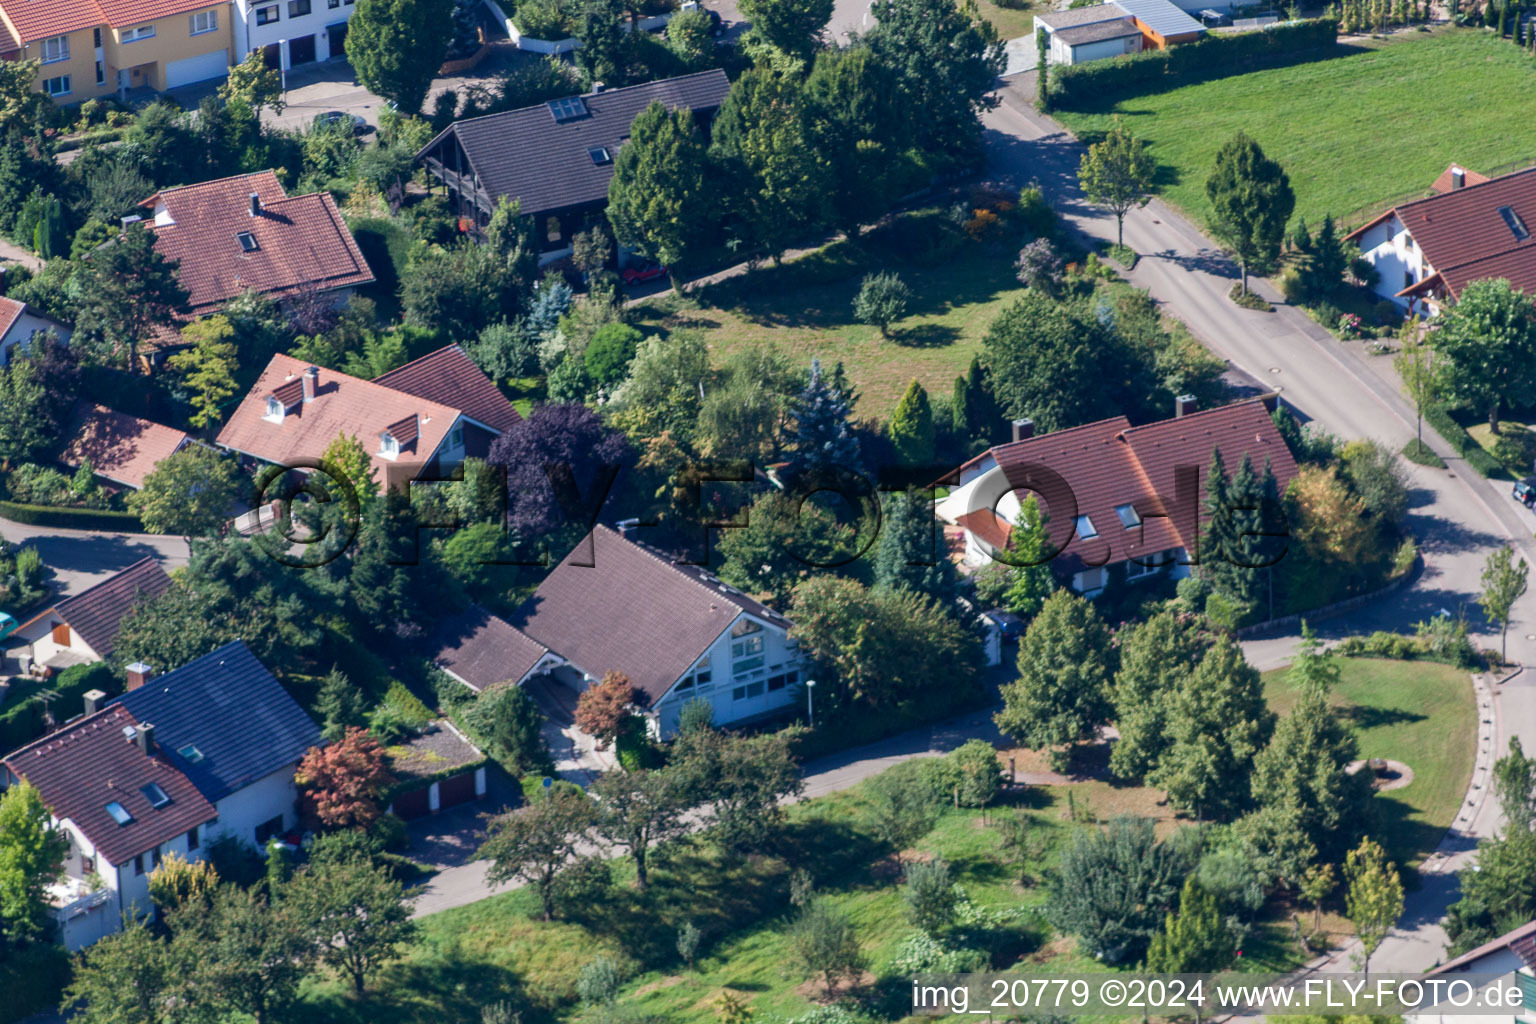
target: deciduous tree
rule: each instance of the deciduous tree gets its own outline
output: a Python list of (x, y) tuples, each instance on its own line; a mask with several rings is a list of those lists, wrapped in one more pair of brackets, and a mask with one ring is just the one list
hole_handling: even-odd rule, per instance
[(300, 814), (315, 826), (331, 830), (368, 828), (383, 813), (379, 798), (394, 779), (388, 768), (383, 748), (361, 728), (347, 729), (342, 739), (325, 747), (314, 747), (305, 753), (294, 776), (300, 789)]
[(544, 921), (552, 920), (555, 912), (555, 884), (562, 870), (569, 864), (594, 821), (595, 806), (584, 793), (556, 787), (535, 800), (528, 806), (492, 819), (478, 855), (492, 862), (487, 877), (494, 885), (513, 879), (522, 879), (535, 887), (539, 894)]
[(1439, 400), (1445, 385), (1444, 367), (1438, 352), (1426, 339), (1420, 336), (1420, 325), (1416, 315), (1406, 322), (1400, 336), (1403, 340), (1399, 351), (1394, 357), (1393, 364), (1403, 385), (1404, 393), (1414, 405), (1416, 414), (1416, 438), (1419, 451), (1423, 451), (1422, 426), (1424, 411)]
[(186, 948), (195, 948), (190, 975), (190, 1004), (213, 1011), (244, 1013), (260, 1024), (282, 1019), (295, 1000), (299, 983), (314, 965), (316, 957), (306, 925), (292, 908), (254, 886), (247, 890), (228, 884), (217, 889), (208, 906), (189, 905), (171, 917), (170, 928)]
[(863, 970), (865, 962), (854, 926), (849, 918), (835, 910), (824, 900), (816, 900), (803, 908), (790, 930), (791, 949), (797, 966), (809, 977), (821, 976), (828, 994), (834, 993), (840, 981), (854, 979)]
[(1058, 769), (1067, 767), (1072, 745), (1095, 737), (1110, 715), (1109, 689), (1116, 662), (1108, 629), (1090, 601), (1063, 589), (1049, 596), (1021, 640), (1018, 658), (1019, 678), (1003, 687), (1004, 706), (993, 718), (1001, 731), (1032, 749), (1052, 748), (1051, 759)]
[(162, 460), (147, 474), (141, 488), (129, 495), (128, 504), (149, 532), (194, 537), (215, 537), (226, 526), (245, 484), (232, 460), (215, 450), (200, 444), (191, 444)]
[(1501, 630), (1501, 660), (1507, 657), (1507, 632), (1514, 603), (1527, 591), (1529, 564), (1511, 546), (1503, 546), (1490, 553), (1485, 563), (1481, 579), (1483, 590), (1478, 600), (1489, 620), (1499, 625)]
[(221, 420), (221, 409), (226, 400), (238, 392), (234, 374), (238, 366), (233, 327), (227, 318), (220, 314), (189, 323), (181, 331), (182, 341), (191, 343), (192, 347), (171, 357), (169, 363), (172, 368), (181, 372), (186, 385), (192, 393), (193, 414), (190, 419), (193, 425), (209, 430)]
[(595, 832), (609, 843), (623, 848), (635, 865), (637, 886), (644, 891), (648, 883), (649, 854), (654, 849), (684, 834), (687, 829), (686, 813), (688, 809), (687, 788), (674, 772), (638, 770), (634, 771), (610, 771), (599, 777), (593, 787), (598, 803)]
[(1280, 165), (1266, 156), (1256, 142), (1240, 131), (1218, 149), (1212, 171), (1206, 182), (1205, 192), (1212, 209), (1210, 227), (1213, 233), (1236, 257), (1240, 265), (1242, 293), (1247, 295), (1247, 278), (1250, 268), (1271, 264), (1279, 255), (1284, 239), (1286, 225), (1296, 202), (1288, 177)]
[(61, 874), (63, 861), (69, 850), (69, 838), (51, 824), (50, 815), (35, 787), (24, 779), (0, 795), (0, 934), (13, 945), (47, 938), (52, 924), (52, 913), (45, 888)]
[(258, 117), (264, 108), (269, 106), (278, 114), (282, 114), (285, 104), (282, 76), (280, 69), (268, 65), (265, 54), (258, 49), (251, 52), (241, 62), (230, 67), (226, 81), (219, 86), (218, 95), (227, 103), (237, 99), (243, 101)]
[(834, 0), (742, 0), (741, 11), (751, 25), (751, 33), (785, 54), (806, 62), (822, 42), (822, 34), (833, 12)]
[(356, 995), (361, 995), (368, 980), (400, 955), (400, 947), (413, 937), (416, 930), (402, 884), (391, 876), (389, 870), (365, 855), (318, 856), (288, 884), (283, 897), (310, 930), (321, 962), (348, 979)]
[(344, 50), (363, 87), (392, 101), (404, 114), (415, 115), (420, 111), (451, 40), (453, 0), (359, 0), (348, 25)]
[(1145, 203), (1152, 189), (1156, 166), (1141, 140), (1134, 137), (1126, 130), (1122, 120), (1117, 117), (1103, 139), (1089, 146), (1080, 163), (1079, 180), (1084, 193), (1090, 202), (1110, 210), (1117, 218), (1117, 244), (1123, 245), (1123, 218), (1128, 211)]
[(907, 921), (931, 937), (936, 938), (952, 925), (956, 917), (957, 896), (948, 863), (941, 858), (925, 861), (916, 861), (906, 864), (900, 892)]
[(1394, 864), (1388, 860), (1382, 847), (1372, 839), (1367, 838), (1347, 855), (1344, 872), (1347, 884), (1346, 913), (1355, 928), (1357, 937), (1361, 944), (1360, 959), (1361, 968), (1368, 976), (1369, 960), (1404, 909), (1404, 892), (1400, 876)]
[(1106, 829), (1091, 827), (1079, 829), (1062, 853), (1059, 870), (1051, 890), (1046, 914), (1055, 926), (1077, 937), (1084, 953), (1114, 961), (1136, 960), (1159, 929), (1166, 912), (1173, 907), (1181, 881), (1190, 867), (1183, 853), (1168, 843), (1156, 841), (1151, 820), (1123, 817), (1112, 820)]
[(1154, 770), (1172, 741), (1168, 731), (1170, 707), (1176, 693), (1182, 691), (1209, 643), (1194, 616), (1166, 609), (1120, 633), (1120, 658), (1111, 693), (1119, 739), (1110, 750), (1110, 768), (1119, 778), (1138, 781)]
[(644, 693), (637, 688), (624, 673), (611, 669), (596, 683), (589, 686), (579, 694), (574, 717), (576, 726), (596, 739), (600, 750), (640, 727), (641, 723), (637, 711), (647, 702)]
[(855, 318), (863, 323), (876, 326), (882, 338), (890, 338), (889, 326), (906, 314), (912, 295), (911, 290), (894, 271), (882, 271), (865, 276), (852, 304)]
[(179, 1018), (175, 1009), (185, 996), (191, 965), (182, 958), (188, 950), (187, 943), (167, 942), (150, 930), (148, 922), (130, 917), (119, 932), (107, 936), (82, 950), (60, 1008), (82, 1024), (167, 1024)]

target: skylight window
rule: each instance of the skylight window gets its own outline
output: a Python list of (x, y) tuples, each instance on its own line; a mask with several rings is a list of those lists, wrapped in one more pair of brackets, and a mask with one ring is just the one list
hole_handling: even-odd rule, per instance
[(589, 155), (594, 165), (600, 166), (612, 163), (612, 156), (607, 148), (600, 147), (588, 148)]
[(112, 801), (107, 804), (105, 808), (107, 812), (119, 826), (125, 826), (129, 824), (134, 820), (132, 814), (120, 803), (116, 801)]
[(259, 244), (254, 235), (250, 232), (238, 232), (237, 238), (242, 250), (247, 253), (259, 250)]
[(172, 800), (157, 783), (152, 782), (140, 787), (140, 791), (150, 803), (151, 807), (158, 810), (170, 804)]
[(579, 97), (567, 97), (547, 102), (555, 123), (564, 123), (588, 116), (588, 110), (583, 100)]
[(1514, 236), (1516, 240), (1523, 240), (1529, 237), (1529, 231), (1521, 218), (1510, 206), (1498, 207), (1498, 212)]
[(204, 754), (194, 745), (188, 744), (177, 751), (181, 757), (191, 763), (196, 763), (202, 761)]
[(1118, 505), (1115, 510), (1123, 527), (1129, 529), (1139, 526), (1141, 523), (1141, 518), (1135, 509), (1131, 504)]
[(1079, 539), (1090, 539), (1098, 536), (1098, 532), (1087, 515), (1080, 515), (1075, 519), (1076, 535)]

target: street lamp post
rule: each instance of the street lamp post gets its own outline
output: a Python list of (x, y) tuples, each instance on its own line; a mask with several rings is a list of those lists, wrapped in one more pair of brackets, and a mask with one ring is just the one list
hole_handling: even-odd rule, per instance
[(814, 717), (813, 690), (816, 683), (811, 679), (807, 679), (805, 684), (807, 695), (808, 715), (810, 728), (814, 728)]
[(279, 49), (279, 66), (284, 103), (286, 104), (287, 100), (286, 69), (287, 70), (287, 39), (281, 39), (278, 41)]

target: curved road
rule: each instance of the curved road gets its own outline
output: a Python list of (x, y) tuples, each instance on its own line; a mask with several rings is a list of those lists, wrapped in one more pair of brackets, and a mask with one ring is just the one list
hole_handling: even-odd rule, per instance
[(77, 593), (145, 557), (155, 556), (167, 571), (187, 563), (189, 552), (185, 538), (177, 536), (113, 533), (73, 530), (26, 525), (0, 518), (0, 537), (14, 544), (36, 547), (44, 563), (52, 572), (51, 582), (58, 597)]
[[(1219, 249), (1176, 211), (1156, 200), (1125, 218), (1125, 242), (1143, 256), (1128, 278), (1147, 290), (1215, 353), (1259, 380), (1271, 382), (1302, 416), (1345, 438), (1374, 438), (1396, 450), (1414, 436), (1415, 417), (1386, 358), (1365, 355), (1358, 343), (1340, 343), (1298, 309), (1279, 304), (1272, 314), (1239, 309), (1225, 296), (1238, 274)], [(1424, 438), (1448, 465), (1447, 471), (1411, 466), (1411, 527), (1421, 539), (1426, 568), (1419, 583), (1357, 613), (1317, 623), (1325, 638), (1374, 629), (1405, 629), (1443, 609), (1465, 613), (1475, 629), (1487, 630), (1476, 603), (1483, 561), (1493, 547), (1510, 542), (1536, 562), (1532, 515), (1512, 500), (1505, 485), (1483, 479), (1426, 425)], [(1032, 109), (1033, 75), (1000, 90), (1001, 104), (984, 116), (992, 171), (1021, 183), (1037, 180), (1058, 210), (1083, 234), (1112, 241), (1115, 219), (1084, 202), (1075, 175), (1083, 147), (1057, 123)], [(1466, 865), (1477, 838), (1494, 835), (1501, 823), (1493, 800), (1479, 802), (1470, 828), (1447, 837), (1451, 854), (1445, 874), (1425, 875), (1423, 887), (1410, 894), (1400, 925), (1373, 957), (1373, 969), (1418, 972), (1441, 959), (1446, 938), (1437, 923), (1456, 894), (1452, 870)], [(1517, 735), (1529, 750), (1536, 741), (1536, 673), (1523, 672), (1496, 688), (1485, 717), (1491, 717), (1495, 757)], [(1511, 659), (1528, 665), (1536, 661), (1535, 595), (1518, 603), (1508, 639)], [(1286, 663), (1297, 639), (1294, 630), (1244, 642), (1249, 659), (1261, 669)], [(1490, 631), (1476, 638), (1481, 646), (1497, 646), (1497, 635)], [(1263, 281), (1256, 289), (1277, 304), (1280, 297)], [(1484, 792), (1481, 776), (1473, 778), (1473, 796)]]

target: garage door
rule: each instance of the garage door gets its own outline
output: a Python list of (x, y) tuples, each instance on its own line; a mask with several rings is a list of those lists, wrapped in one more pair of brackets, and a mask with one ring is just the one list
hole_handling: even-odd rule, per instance
[(166, 63), (166, 87), (171, 88), (225, 76), (229, 65), (227, 51), (222, 50), (216, 52), (182, 60)]
[(473, 770), (464, 774), (441, 780), (439, 787), (440, 806), (443, 810), (475, 799), (475, 774)]
[(429, 789), (425, 786), (396, 796), (393, 801), (393, 812), (402, 819), (409, 821), (427, 814), (430, 809)]

